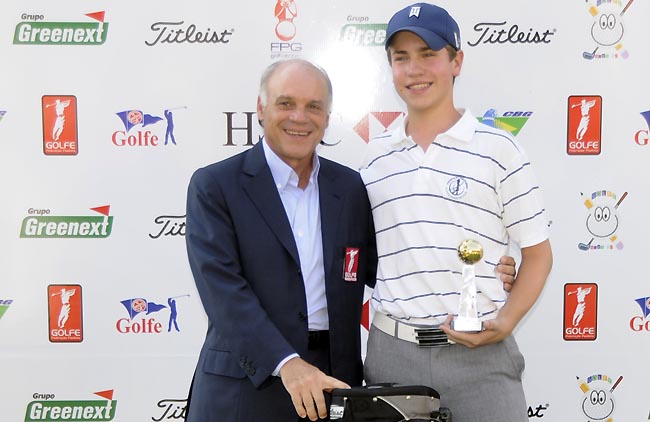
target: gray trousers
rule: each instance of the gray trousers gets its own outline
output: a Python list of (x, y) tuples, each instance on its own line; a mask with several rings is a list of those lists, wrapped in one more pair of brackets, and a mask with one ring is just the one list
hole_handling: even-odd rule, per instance
[(441, 394), (441, 406), (451, 409), (453, 422), (528, 422), (527, 409), (521, 378), (525, 363), (514, 338), (510, 336), (500, 343), (472, 349), (457, 344), (436, 348), (420, 348), (416, 344), (398, 339), (379, 330), (373, 326), (370, 331), (364, 368), (366, 384), (390, 382), (409, 385), (425, 385), (433, 388)]

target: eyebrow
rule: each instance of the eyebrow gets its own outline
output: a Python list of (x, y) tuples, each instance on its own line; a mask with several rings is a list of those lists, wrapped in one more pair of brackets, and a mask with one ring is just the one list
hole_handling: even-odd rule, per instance
[[(279, 95), (275, 100), (276, 103), (280, 101), (290, 101), (294, 102), (296, 101), (293, 96), (283, 95)], [(323, 106), (325, 103), (325, 101), (319, 100), (312, 100), (307, 103), (311, 105), (316, 105)]]
[[(436, 51), (432, 49), (428, 46), (426, 45), (421, 47), (417, 50), (417, 52), (432, 51)], [(396, 50), (393, 48), (391, 52), (391, 54), (407, 54), (409, 53), (405, 50)]]

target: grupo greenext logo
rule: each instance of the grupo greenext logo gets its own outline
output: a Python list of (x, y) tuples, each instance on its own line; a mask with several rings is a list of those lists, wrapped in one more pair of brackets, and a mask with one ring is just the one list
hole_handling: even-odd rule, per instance
[(349, 45), (365, 47), (383, 47), (386, 39), (386, 23), (369, 23), (369, 16), (348, 16), (346, 24), (341, 28), (340, 35), (340, 41)]
[(102, 391), (93, 393), (105, 400), (54, 400), (55, 394), (46, 394), (36, 393), (32, 396), (35, 400), (30, 402), (27, 407), (24, 422), (48, 421), (63, 421), (78, 422), (101, 421), (111, 421), (114, 419), (117, 406), (117, 401), (113, 399), (113, 390)]
[(106, 238), (111, 234), (113, 222), (113, 216), (109, 216), (110, 205), (106, 205), (89, 209), (102, 215), (100, 216), (93, 215), (75, 216), (63, 216), (51, 215), (50, 209), (36, 209), (30, 208), (28, 211), (28, 216), (23, 219), (22, 225), (20, 233), (20, 238)]
[(105, 11), (89, 13), (84, 15), (93, 20), (88, 22), (61, 22), (45, 21), (45, 16), (38, 14), (21, 14), (22, 21), (17, 24), (15, 30), (13, 43), (21, 45), (102, 45), (106, 40), (109, 23), (104, 22)]

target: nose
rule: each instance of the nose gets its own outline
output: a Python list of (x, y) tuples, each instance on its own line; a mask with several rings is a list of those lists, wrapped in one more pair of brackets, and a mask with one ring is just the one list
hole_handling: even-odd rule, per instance
[(418, 75), (422, 73), (422, 65), (421, 61), (417, 58), (412, 58), (414, 59), (409, 60), (408, 64), (407, 71), (409, 75)]
[(291, 113), (289, 117), (291, 121), (298, 122), (304, 122), (307, 120), (306, 117), (305, 109), (302, 107), (296, 107)]

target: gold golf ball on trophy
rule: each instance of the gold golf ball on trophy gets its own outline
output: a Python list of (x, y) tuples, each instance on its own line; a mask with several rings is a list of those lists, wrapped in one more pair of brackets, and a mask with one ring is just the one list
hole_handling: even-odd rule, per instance
[(468, 239), (461, 242), (457, 249), (458, 255), (461, 260), (464, 263), (468, 265), (472, 265), (480, 261), (483, 255), (483, 248), (479, 242), (471, 239)]

